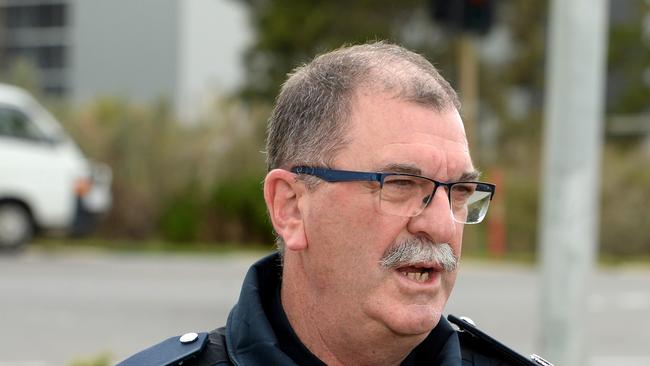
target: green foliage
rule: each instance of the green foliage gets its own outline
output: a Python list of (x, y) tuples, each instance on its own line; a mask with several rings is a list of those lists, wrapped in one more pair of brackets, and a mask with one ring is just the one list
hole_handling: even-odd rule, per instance
[(320, 0), (281, 0), (277, 1), (255, 0), (239, 0), (247, 5), (256, 37), (246, 56), (247, 78), (244, 95), (248, 97), (258, 97), (270, 101), (274, 98), (287, 73), (297, 66), (307, 61), (317, 54), (337, 48), (343, 44), (362, 43), (370, 40), (383, 39), (398, 41), (405, 26), (416, 12), (425, 13), (427, 2), (420, 0), (404, 0), (399, 2), (387, 0), (371, 0), (355, 1), (333, 0), (326, 1)]
[(650, 183), (650, 151), (646, 148), (641, 147), (619, 146), (612, 144), (606, 147), (603, 164), (602, 199), (600, 226), (601, 252), (613, 256), (632, 256), (650, 252), (650, 235), (648, 229), (650, 225), (650, 195), (649, 191)]
[(242, 177), (223, 181), (215, 185), (211, 196), (210, 205), (219, 219), (221, 232), (216, 234), (222, 240), (230, 240), (234, 237), (238, 237), (247, 242), (273, 242), (272, 227), (268, 217), (263, 195), (263, 175)]
[(235, 254), (245, 252), (250, 252), (256, 256), (263, 255), (273, 250), (273, 246), (268, 243), (243, 243), (239, 241), (226, 242), (204, 241), (170, 241), (159, 239), (136, 240), (115, 238), (109, 238), (94, 237), (68, 238), (46, 237), (36, 238), (32, 244), (45, 252), (54, 253), (71, 250), (77, 252), (99, 253), (110, 251), (141, 253), (168, 253), (189, 254), (214, 255)]
[(530, 253), (535, 251), (535, 245), (537, 237), (539, 186), (538, 182), (539, 178), (537, 174), (527, 174), (514, 170), (510, 170), (505, 180), (505, 186), (500, 190), (500, 194), (504, 195), (505, 201), (505, 211), (507, 219), (507, 243), (509, 253)]
[(197, 152), (189, 141), (194, 138), (198, 131), (182, 129), (179, 123), (170, 114), (165, 102), (161, 102), (151, 108), (130, 105), (123, 101), (114, 99), (104, 99), (98, 101), (80, 113), (67, 119), (69, 129), (84, 151), (94, 158), (107, 163), (113, 168), (114, 178), (113, 186), (114, 190), (113, 208), (108, 218), (105, 229), (112, 235), (136, 238), (146, 238), (154, 233), (159, 213), (166, 199), (183, 188), (195, 176)]
[[(428, 1), (392, 2), (388, 1), (332, 2), (288, 0), (276, 2), (248, 0), (241, 0), (248, 4), (257, 37), (256, 42), (250, 48), (246, 64), (250, 75), (245, 94), (270, 98), (275, 95), (287, 72), (297, 65), (310, 59), (315, 54), (347, 44), (377, 39), (388, 39), (405, 45), (422, 53), (435, 63), (454, 85), (456, 78), (457, 54), (454, 49), (457, 34), (443, 32), (428, 20)], [(517, 174), (507, 174), (506, 187), (500, 189), (500, 194), (505, 194), (505, 208), (510, 246), (520, 251), (533, 250), (535, 243), (537, 189), (533, 180), (539, 168), (539, 147), (542, 103), (541, 99), (544, 76), (543, 72), (545, 46), (547, 1), (529, 2), (506, 1), (499, 8), (497, 18), (510, 29), (513, 48), (517, 51), (508, 63), (495, 65), (481, 64), (481, 81), (482, 109), (495, 116), (499, 124), (498, 133), (493, 145), (480, 147), (497, 150), (496, 159), (488, 160), (479, 153), (474, 154), (477, 164), (489, 171), (492, 166), (501, 166)], [(525, 116), (512, 116), (508, 111), (509, 93), (513, 86), (527, 91), (533, 101)], [(486, 234), (484, 229), (469, 229), (468, 233), (469, 249), (479, 251)], [(423, 34), (420, 40), (408, 34), (409, 29)]]
[[(455, 35), (443, 32), (428, 20), (426, 0), (388, 1), (238, 0), (248, 6), (256, 37), (246, 56), (247, 78), (243, 93), (249, 104), (233, 100), (216, 100), (213, 112), (196, 125), (186, 126), (174, 119), (164, 101), (152, 106), (136, 106), (114, 98), (101, 100), (80, 111), (59, 109), (67, 128), (89, 156), (112, 166), (114, 174), (114, 207), (102, 231), (104, 237), (143, 238), (161, 237), (172, 240), (272, 242), (271, 231), (263, 201), (261, 183), (265, 173), (263, 149), (265, 122), (270, 110), (270, 104), (289, 71), (317, 54), (346, 44), (381, 39), (396, 41), (424, 54), (455, 84), (457, 55), (454, 51)], [(505, 182), (497, 193), (503, 200), (509, 251), (517, 254), (536, 251), (543, 97), (548, 1), (506, 1), (498, 2), (497, 22), (508, 30), (513, 54), (506, 62), (493, 64), (480, 60), (480, 105), (479, 126), (490, 116), (498, 126), (492, 144), (472, 149), (476, 165), (489, 173), (495, 166), (505, 170)], [(601, 248), (604, 253), (620, 255), (650, 251), (650, 241), (643, 228), (650, 226), (648, 208), (648, 155), (634, 140), (631, 148), (609, 142), (604, 152), (602, 192)], [(610, 85), (608, 110), (612, 113), (635, 113), (649, 110), (650, 92), (642, 74), (650, 63), (650, 41), (644, 38), (640, 20), (650, 9), (644, 0), (633, 0), (629, 2), (631, 11), (629, 22), (611, 24), (608, 70), (614, 81)], [(466, 249), (484, 254), (488, 225), (480, 225), (466, 229)], [(512, 91), (522, 91), (529, 101), (523, 113), (512, 113)], [(497, 152), (489, 160), (481, 149)]]
[[(650, 14), (650, 3), (644, 0), (632, 0), (628, 4), (629, 8), (628, 17), (625, 22), (619, 22), (612, 21), (610, 32), (608, 54), (608, 71), (610, 75), (608, 95), (608, 110), (615, 114), (626, 113), (637, 113), (650, 111), (650, 83), (648, 74), (650, 62), (650, 32), (648, 28), (646, 17)], [(646, 26), (641, 26), (645, 22)]]
[(93, 358), (87, 359), (79, 359), (72, 362), (69, 366), (107, 366), (112, 365), (111, 359), (111, 355), (108, 353), (103, 353)]
[(184, 242), (197, 240), (199, 236), (199, 230), (204, 208), (201, 203), (196, 190), (190, 184), (190, 189), (171, 198), (164, 209), (160, 222), (160, 228), (163, 238), (177, 242)]
[(271, 243), (273, 239), (272, 232), (272, 227), (268, 218), (263, 195), (263, 174), (251, 176), (235, 176), (215, 182), (208, 192), (200, 195), (196, 185), (192, 185), (189, 189), (174, 197), (169, 201), (162, 215), (160, 225), (161, 233), (164, 239), (180, 242), (184, 242), (200, 240), (209, 240), (223, 242), (260, 243)]
[(2, 69), (0, 69), (0, 82), (6, 83), (18, 86), (26, 90), (35, 95), (41, 94), (40, 93), (41, 82), (38, 76), (37, 65), (26, 59), (22, 58), (18, 58), (9, 65), (4, 73), (1, 73)]
[[(144, 239), (159, 237), (179, 242), (228, 240), (233, 241), (267, 240), (271, 234), (268, 223), (264, 228), (269, 234), (261, 235), (263, 221), (260, 217), (260, 208), (264, 205), (259, 184), (264, 174), (264, 155), (260, 152), (263, 148), (265, 119), (268, 114), (268, 105), (251, 104), (246, 107), (232, 100), (220, 100), (215, 103), (212, 112), (199, 123), (187, 126), (173, 117), (167, 103), (163, 100), (151, 106), (133, 105), (117, 99), (101, 99), (81, 110), (56, 109), (67, 130), (91, 158), (108, 164), (113, 169), (113, 206), (100, 231), (100, 235), (111, 238)], [(221, 219), (229, 221), (227, 225), (214, 222), (221, 202), (212, 200), (212, 193), (225, 182), (242, 182), (252, 175), (256, 176), (258, 206), (252, 209), (250, 203), (233, 208)], [(214, 227), (239, 225), (247, 229), (238, 230), (238, 236), (232, 229), (224, 236)], [(242, 197), (253, 197), (236, 191)], [(242, 212), (232, 213), (239, 208)], [(234, 225), (235, 217), (240, 219)]]

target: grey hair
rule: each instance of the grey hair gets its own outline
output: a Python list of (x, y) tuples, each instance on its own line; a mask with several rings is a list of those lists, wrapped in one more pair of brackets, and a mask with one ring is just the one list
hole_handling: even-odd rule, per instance
[(435, 262), (447, 272), (452, 272), (456, 270), (458, 265), (458, 258), (454, 253), (450, 245), (446, 243), (436, 244), (427, 239), (418, 237), (413, 237), (392, 246), (384, 253), (380, 263), (384, 268), (391, 269), (428, 262)]
[[(337, 152), (348, 143), (345, 137), (356, 91), (365, 88), (393, 93), (397, 99), (432, 107), (438, 112), (454, 108), (460, 110), (460, 105), (457, 94), (431, 63), (422, 56), (397, 45), (383, 42), (365, 44), (344, 47), (316, 57), (312, 61), (293, 70), (282, 87), (276, 100), (275, 107), (268, 121), (266, 150), (268, 171), (278, 168), (288, 169), (298, 165), (330, 166)], [(283, 253), (283, 241), (277, 236), (278, 249)], [(307, 179), (308, 187), (314, 187), (316, 180)]]

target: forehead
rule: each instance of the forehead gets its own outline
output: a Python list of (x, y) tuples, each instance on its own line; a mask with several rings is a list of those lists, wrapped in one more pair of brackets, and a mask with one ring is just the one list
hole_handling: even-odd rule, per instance
[(340, 153), (336, 160), (345, 167), (351, 169), (380, 170), (387, 166), (408, 165), (421, 170), (423, 175), (442, 180), (454, 179), (473, 170), (466, 137), (461, 118), (455, 109), (438, 111), (430, 107), (398, 99), (387, 93), (378, 93), (367, 90), (359, 91), (353, 100), (348, 133), (348, 145)]

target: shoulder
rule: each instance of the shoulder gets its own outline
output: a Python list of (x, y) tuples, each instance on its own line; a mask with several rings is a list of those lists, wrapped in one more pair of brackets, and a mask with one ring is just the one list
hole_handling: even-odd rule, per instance
[(476, 327), (470, 319), (462, 317), (460, 318), (450, 314), (447, 319), (458, 328), (458, 336), (460, 343), (463, 364), (476, 365), (501, 366), (510, 365), (537, 366), (553, 366), (551, 363), (536, 355), (532, 355), (528, 357), (522, 355), (513, 350), (487, 334)]
[(208, 333), (187, 333), (181, 336), (172, 337), (135, 354), (121, 362), (116, 366), (133, 366), (140, 365), (163, 366), (181, 365), (188, 366), (198, 366), (207, 365), (211, 366), (224, 365), (230, 365), (225, 344), (225, 328), (221, 327)]

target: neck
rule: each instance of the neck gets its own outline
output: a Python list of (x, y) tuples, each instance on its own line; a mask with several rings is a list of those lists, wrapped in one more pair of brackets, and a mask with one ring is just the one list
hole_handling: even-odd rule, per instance
[(329, 293), (327, 288), (319, 288), (310, 282), (301, 257), (298, 253), (286, 253), (284, 260), (281, 294), (282, 305), (293, 330), (304, 345), (323, 362), (329, 365), (399, 365), (408, 355), (426, 336), (402, 336), (392, 332), (384, 326), (364, 315), (357, 303), (352, 298), (350, 302), (340, 301)]

